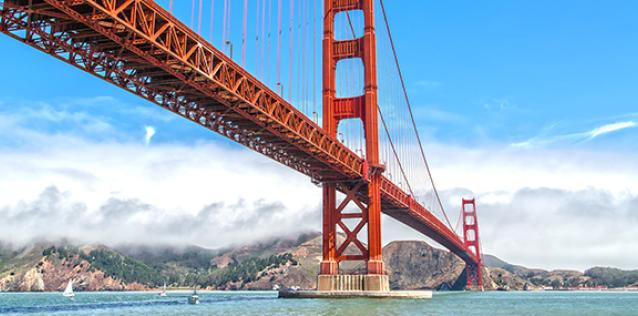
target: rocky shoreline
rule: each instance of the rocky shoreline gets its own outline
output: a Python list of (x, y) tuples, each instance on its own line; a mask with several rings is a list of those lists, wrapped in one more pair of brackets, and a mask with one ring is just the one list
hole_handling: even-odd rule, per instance
[[(220, 250), (212, 250), (194, 246), (187, 247), (131, 246), (110, 247), (90, 245), (76, 246), (65, 244), (38, 243), (25, 247), (11, 247), (0, 244), (0, 291), (22, 292), (37, 291), (62, 291), (69, 279), (73, 279), (77, 291), (154, 291), (166, 282), (170, 288), (190, 289), (196, 282), (201, 289), (216, 290), (269, 290), (275, 288), (297, 287), (301, 289), (314, 289), (321, 256), (321, 237), (317, 232), (288, 238), (282, 238)], [(485, 255), (484, 282), (486, 290), (600, 290), (612, 288), (638, 288), (638, 271), (626, 271), (610, 268), (593, 268), (584, 272), (563, 270), (550, 271), (528, 268), (507, 263), (493, 256)], [(464, 264), (459, 258), (447, 251), (432, 247), (423, 241), (394, 241), (384, 247), (383, 256), (392, 289), (411, 290), (427, 289), (442, 290), (458, 290), (464, 287)], [(345, 270), (353, 273), (362, 272), (363, 265), (351, 264), (341, 266)]]

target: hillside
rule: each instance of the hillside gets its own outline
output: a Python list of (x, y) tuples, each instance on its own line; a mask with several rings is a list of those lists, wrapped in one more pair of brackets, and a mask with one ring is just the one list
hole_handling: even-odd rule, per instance
[(104, 290), (142, 290), (154, 285), (163, 278), (153, 270), (138, 262), (102, 246), (88, 246), (78, 247), (65, 245), (56, 247), (51, 245), (37, 244), (15, 250), (3, 246), (2, 253), (3, 260), (0, 264), (0, 291), (57, 291), (62, 290), (70, 279), (74, 279), (75, 287), (79, 290), (99, 291)]
[(514, 289), (518, 290), (525, 289), (529, 290), (542, 288), (563, 289), (588, 287), (588, 288), (601, 286), (611, 288), (629, 287), (638, 285), (638, 270), (629, 270), (629, 271), (606, 267), (594, 267), (583, 272), (571, 270), (555, 270), (549, 271), (541, 269), (532, 269), (517, 265), (510, 264), (493, 256), (485, 255), (484, 262), (490, 273), (490, 277), (494, 282), (496, 287), (502, 289)]
[[(74, 278), (78, 290), (113, 290), (144, 289), (156, 287), (166, 282), (171, 286), (189, 286), (196, 283), (205, 288), (226, 290), (249, 289), (271, 289), (275, 286), (288, 287), (314, 288), (321, 258), (321, 236), (316, 232), (288, 238), (274, 239), (258, 243), (217, 250), (212, 250), (195, 246), (183, 247), (126, 245), (113, 248), (101, 246), (63, 246), (41, 245), (10, 251), (2, 251), (0, 264), (0, 291), (38, 291), (61, 290), (69, 279)], [(416, 289), (421, 288), (439, 288), (444, 282), (446, 287), (452, 286), (463, 270), (462, 262), (448, 252), (433, 248), (423, 242), (393, 242), (383, 249), (392, 288)], [(343, 268), (356, 272), (363, 270), (361, 265), (352, 264)]]
[[(286, 238), (278, 238), (256, 243), (213, 250), (195, 246), (186, 247), (125, 245), (110, 248), (98, 245), (88, 245), (76, 246), (65, 243), (57, 245), (43, 243), (17, 248), (0, 243), (0, 291), (61, 291), (69, 279), (73, 279), (77, 290), (141, 290), (157, 288), (165, 282), (171, 287), (189, 287), (196, 283), (203, 288), (225, 290), (240, 290), (271, 289), (275, 286), (314, 289), (321, 258), (321, 235), (317, 232)], [(464, 285), (464, 263), (450, 252), (433, 247), (422, 241), (396, 241), (384, 246), (383, 256), (392, 289), (462, 289)], [(599, 286), (620, 287), (638, 284), (638, 271), (626, 271), (610, 268), (593, 268), (584, 272), (563, 270), (547, 271), (510, 264), (493, 256), (485, 255), (484, 282), (486, 290), (531, 290), (551, 287), (556, 289)], [(353, 263), (342, 267), (351, 272), (363, 272), (363, 263)]]

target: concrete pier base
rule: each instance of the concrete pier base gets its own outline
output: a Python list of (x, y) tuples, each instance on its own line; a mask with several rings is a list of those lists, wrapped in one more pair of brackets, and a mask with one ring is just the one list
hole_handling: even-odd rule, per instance
[(323, 298), (327, 299), (348, 298), (392, 298), (415, 299), (432, 299), (432, 291), (356, 291), (303, 291), (281, 290), (278, 292), (279, 298), (295, 298), (299, 299), (304, 298)]
[(365, 297), (370, 298), (402, 298), (425, 299), (432, 298), (432, 291), (390, 291), (389, 284), (389, 280), (387, 275), (319, 275), (317, 281), (317, 291), (283, 290), (279, 291), (279, 298), (361, 298)]
[(359, 292), (376, 291), (388, 292), (390, 290), (389, 285), (389, 279), (387, 275), (319, 275), (317, 279), (317, 291), (337, 291), (341, 292), (346, 291), (355, 291)]

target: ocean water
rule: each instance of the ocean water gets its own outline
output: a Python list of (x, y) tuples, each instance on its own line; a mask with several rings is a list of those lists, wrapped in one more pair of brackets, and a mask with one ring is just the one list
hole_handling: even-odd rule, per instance
[(59, 293), (0, 293), (0, 314), (15, 315), (212, 315), (376, 315), (556, 315), (566, 316), (609, 315), (638, 315), (638, 292), (443, 292), (435, 293), (431, 300), (392, 299), (277, 299), (277, 292), (200, 292), (200, 305), (187, 305), (188, 292), (169, 292), (168, 297), (160, 297), (154, 292), (109, 292), (89, 293), (77, 292), (75, 300), (68, 300)]

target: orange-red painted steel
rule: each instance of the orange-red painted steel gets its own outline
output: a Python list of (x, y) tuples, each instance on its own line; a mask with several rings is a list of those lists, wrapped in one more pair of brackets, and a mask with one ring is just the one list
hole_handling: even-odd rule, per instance
[(471, 288), (476, 285), (479, 289), (483, 288), (482, 266), (481, 251), (479, 233), (477, 218), (475, 199), (471, 199), (463, 199), (462, 202), (462, 210), (461, 208), (463, 223), (463, 235), (465, 246), (468, 251), (473, 252), (478, 259), (478, 262), (466, 265), (466, 274), (467, 288)]
[[(376, 66), (376, 36), (374, 26), (374, 0), (364, 0), (351, 2), (324, 0), (323, 69), (323, 127), (331, 136), (335, 137), (340, 121), (346, 119), (360, 119), (364, 125), (366, 150), (365, 165), (368, 169), (362, 172), (364, 176), (356, 182), (346, 181), (341, 184), (346, 188), (346, 199), (337, 207), (334, 197), (336, 187), (331, 183), (324, 184), (324, 221), (323, 242), (328, 245), (324, 250), (320, 274), (337, 274), (339, 262), (347, 260), (365, 260), (368, 274), (384, 274), (381, 247), (381, 176), (384, 168), (379, 163), (377, 89)], [(336, 74), (338, 61), (346, 58), (359, 58), (363, 61), (364, 75), (364, 95), (352, 98), (336, 98)], [(346, 40), (335, 40), (334, 33), (335, 15), (346, 10), (362, 10), (364, 18), (364, 31), (362, 38)], [(350, 228), (342, 222), (344, 207), (350, 202), (354, 202), (361, 212), (359, 223), (354, 228)], [(357, 236), (365, 225), (367, 225), (367, 241), (365, 245)], [(337, 245), (337, 228), (341, 228), (346, 237), (341, 244)], [(350, 244), (354, 244), (360, 253), (354, 255), (344, 253)]]
[[(347, 193), (357, 186), (355, 200), (376, 211), (367, 211), (367, 224), (380, 228), (379, 210), (416, 229), (445, 246), (469, 263), (478, 263), (478, 258), (467, 250), (462, 240), (423, 206), (382, 175), (378, 160), (376, 111), (365, 111), (365, 107), (356, 108), (357, 104), (364, 104), (368, 107), (376, 102), (374, 64), (374, 45), (372, 15), (366, 17), (366, 34), (361, 41), (337, 44), (338, 56), (362, 56), (366, 62), (366, 92), (361, 100), (350, 102), (349, 111), (342, 111), (339, 118), (361, 117), (369, 128), (366, 132), (367, 162), (335, 139), (336, 119), (325, 121), (323, 129), (203, 39), (152, 0), (5, 0), (0, 6), (0, 32), (109, 82), (311, 177), (315, 181), (324, 183), (324, 199), (333, 197), (336, 190)], [(335, 0), (333, 10), (339, 11), (363, 8), (372, 12), (371, 0)], [(380, 260), (380, 230), (369, 234), (368, 257), (372, 260)], [(375, 263), (368, 270), (380, 273), (382, 268)], [(324, 104), (333, 104), (331, 97), (329, 92), (324, 98)], [(336, 253), (335, 246), (328, 243), (325, 247)], [(334, 81), (334, 72), (323, 73)], [(337, 57), (326, 54), (329, 61)], [(336, 217), (327, 222), (337, 222)]]

